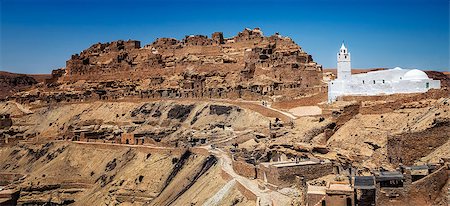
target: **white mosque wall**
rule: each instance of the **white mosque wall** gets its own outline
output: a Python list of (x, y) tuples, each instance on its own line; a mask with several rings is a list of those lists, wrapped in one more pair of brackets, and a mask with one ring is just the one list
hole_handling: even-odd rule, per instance
[(391, 69), (387, 70), (384, 70), (374, 71), (366, 73), (356, 74), (351, 76), (352, 81), (358, 81), (358, 80), (365, 83), (373, 83), (374, 79), (376, 82), (391, 81), (397, 81), (402, 80), (402, 78), (406, 72), (410, 71), (411, 70), (399, 69)]
[[(351, 80), (335, 80), (328, 83), (328, 101), (331, 102), (336, 100), (338, 96), (365, 96), (382, 95), (400, 93), (414, 93), (425, 92), (431, 89), (440, 89), (440, 81), (438, 80), (427, 79), (417, 80), (393, 80), (395, 81), (388, 80), (387, 76), (375, 75), (368, 73), (368, 75), (359, 75), (358, 74), (359, 78), (353, 78), (353, 77), (357, 75), (353, 75)], [(395, 79), (396, 75), (391, 75)]]

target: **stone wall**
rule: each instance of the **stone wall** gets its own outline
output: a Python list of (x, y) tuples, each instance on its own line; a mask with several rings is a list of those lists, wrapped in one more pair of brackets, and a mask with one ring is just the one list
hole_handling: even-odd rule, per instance
[(304, 177), (307, 181), (321, 177), (327, 175), (332, 174), (333, 170), (332, 162), (320, 162), (322, 163), (299, 165), (291, 166), (277, 167), (270, 165), (259, 164), (257, 167), (257, 178), (267, 182), (271, 184), (276, 185), (280, 187), (289, 187), (295, 184), (295, 176)]
[[(345, 101), (354, 101), (361, 102), (361, 106), (360, 110), (361, 114), (379, 114), (391, 112), (395, 110), (403, 108), (405, 103), (417, 102), (422, 100), (429, 99), (436, 99), (448, 97), (449, 92), (447, 88), (445, 88), (438, 90), (430, 90), (424, 93), (406, 94), (397, 94), (382, 96), (346, 96), (342, 98)], [(375, 104), (372, 102), (378, 102)]]
[(249, 200), (252, 201), (256, 201), (258, 200), (258, 196), (250, 190), (248, 189), (238, 181), (236, 181), (236, 184), (237, 188), (241, 194)]
[(437, 148), (449, 141), (450, 127), (450, 119), (446, 118), (442, 119), (436, 119), (432, 126), (426, 130), (414, 132), (408, 132), (388, 137), (387, 148), (388, 158), (389, 156), (391, 164), (397, 164), (401, 163), (405, 165), (411, 165), (417, 160), (424, 156), (428, 155)]
[(295, 180), (295, 176), (302, 176), (308, 180), (310, 180), (318, 178), (327, 175), (331, 174), (333, 172), (332, 163), (330, 162), (328, 163), (322, 163), (314, 165), (308, 165), (296, 167), (284, 167), (279, 169), (278, 171), (279, 177), (279, 182), (283, 185), (287, 185), (285, 186), (291, 185), (294, 180)]
[(254, 179), (255, 177), (256, 179), (256, 167), (253, 165), (246, 162), (242, 160), (232, 160), (232, 164), (234, 171), (238, 174), (245, 177)]
[(449, 176), (450, 175), (448, 165), (444, 166), (435, 172), (427, 176), (422, 179), (412, 183), (411, 188), (409, 193), (411, 198), (414, 202), (414, 204), (421, 205), (434, 205), (434, 201), (438, 197), (440, 192), (446, 184)]

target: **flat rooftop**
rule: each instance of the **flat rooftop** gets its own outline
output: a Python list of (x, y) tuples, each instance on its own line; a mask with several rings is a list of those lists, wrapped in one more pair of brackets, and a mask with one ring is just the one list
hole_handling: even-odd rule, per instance
[(373, 176), (355, 176), (354, 183), (354, 187), (357, 189), (375, 189), (375, 177)]
[(329, 187), (328, 189), (327, 187), (327, 191), (340, 191), (351, 192), (353, 191), (352, 187), (348, 184), (330, 184)]
[(326, 187), (324, 186), (314, 186), (308, 185), (307, 192), (307, 194), (318, 194), (325, 195), (326, 193)]
[(376, 181), (381, 181), (398, 180), (402, 180), (404, 179), (403, 174), (397, 171), (383, 171), (377, 176), (376, 177)]
[[(286, 167), (293, 167), (297, 166), (312, 165), (321, 164), (321, 162), (319, 161), (308, 160), (306, 161), (301, 161), (297, 162), (293, 161), (287, 161), (271, 162), (261, 163), (262, 165), (267, 166), (271, 166), (279, 168)], [(323, 161), (326, 163), (331, 162), (328, 160)]]

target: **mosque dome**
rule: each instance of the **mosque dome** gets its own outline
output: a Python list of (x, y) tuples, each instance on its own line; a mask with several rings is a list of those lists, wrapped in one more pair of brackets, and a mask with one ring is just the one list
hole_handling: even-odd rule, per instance
[(422, 71), (417, 69), (413, 69), (405, 73), (403, 77), (403, 80), (418, 80), (429, 79), (429, 78), (426, 73)]
[(401, 70), (403, 69), (399, 67), (395, 67), (395, 68), (392, 69), (394, 70)]

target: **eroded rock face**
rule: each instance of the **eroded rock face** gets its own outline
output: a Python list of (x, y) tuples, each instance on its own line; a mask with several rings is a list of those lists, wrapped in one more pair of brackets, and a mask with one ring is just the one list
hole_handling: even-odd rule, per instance
[(7, 95), (11, 95), (18, 91), (19, 91), (23, 89), (27, 89), (34, 85), (38, 83), (38, 81), (32, 77), (25, 75), (21, 74), (17, 74), (5, 72), (0, 72), (0, 98), (3, 98), (7, 96)]
[[(66, 69), (53, 71), (52, 85), (59, 83), (58, 91), (69, 91), (59, 85), (66, 84), (71, 84), (81, 80), (86, 82), (71, 90), (71, 92), (83, 90), (105, 90), (105, 94), (101, 96), (109, 99), (126, 96), (135, 96), (155, 98), (167, 97), (171, 98), (182, 97), (207, 98), (231, 98), (258, 99), (264, 96), (271, 96), (278, 95), (290, 97), (319, 91), (322, 74), (322, 67), (313, 61), (312, 57), (305, 52), (288, 37), (283, 37), (277, 34), (268, 37), (264, 36), (261, 30), (257, 29), (246, 29), (231, 38), (224, 38), (222, 32), (214, 32), (210, 38), (204, 35), (190, 35), (181, 40), (170, 38), (159, 38), (154, 42), (141, 48), (140, 42), (133, 40), (95, 44), (78, 54), (73, 55), (66, 63)], [(87, 94), (82, 94), (78, 92), (75, 99), (97, 98)], [(40, 98), (45, 101), (45, 93)], [(48, 99), (57, 99), (55, 96)]]
[(0, 114), (0, 129), (7, 129), (12, 126), (12, 120), (9, 114)]
[(190, 115), (191, 111), (194, 107), (194, 105), (176, 105), (171, 109), (170, 109), (168, 113), (168, 117), (172, 119), (177, 119), (181, 121), (182, 122), (187, 119), (188, 116)]

